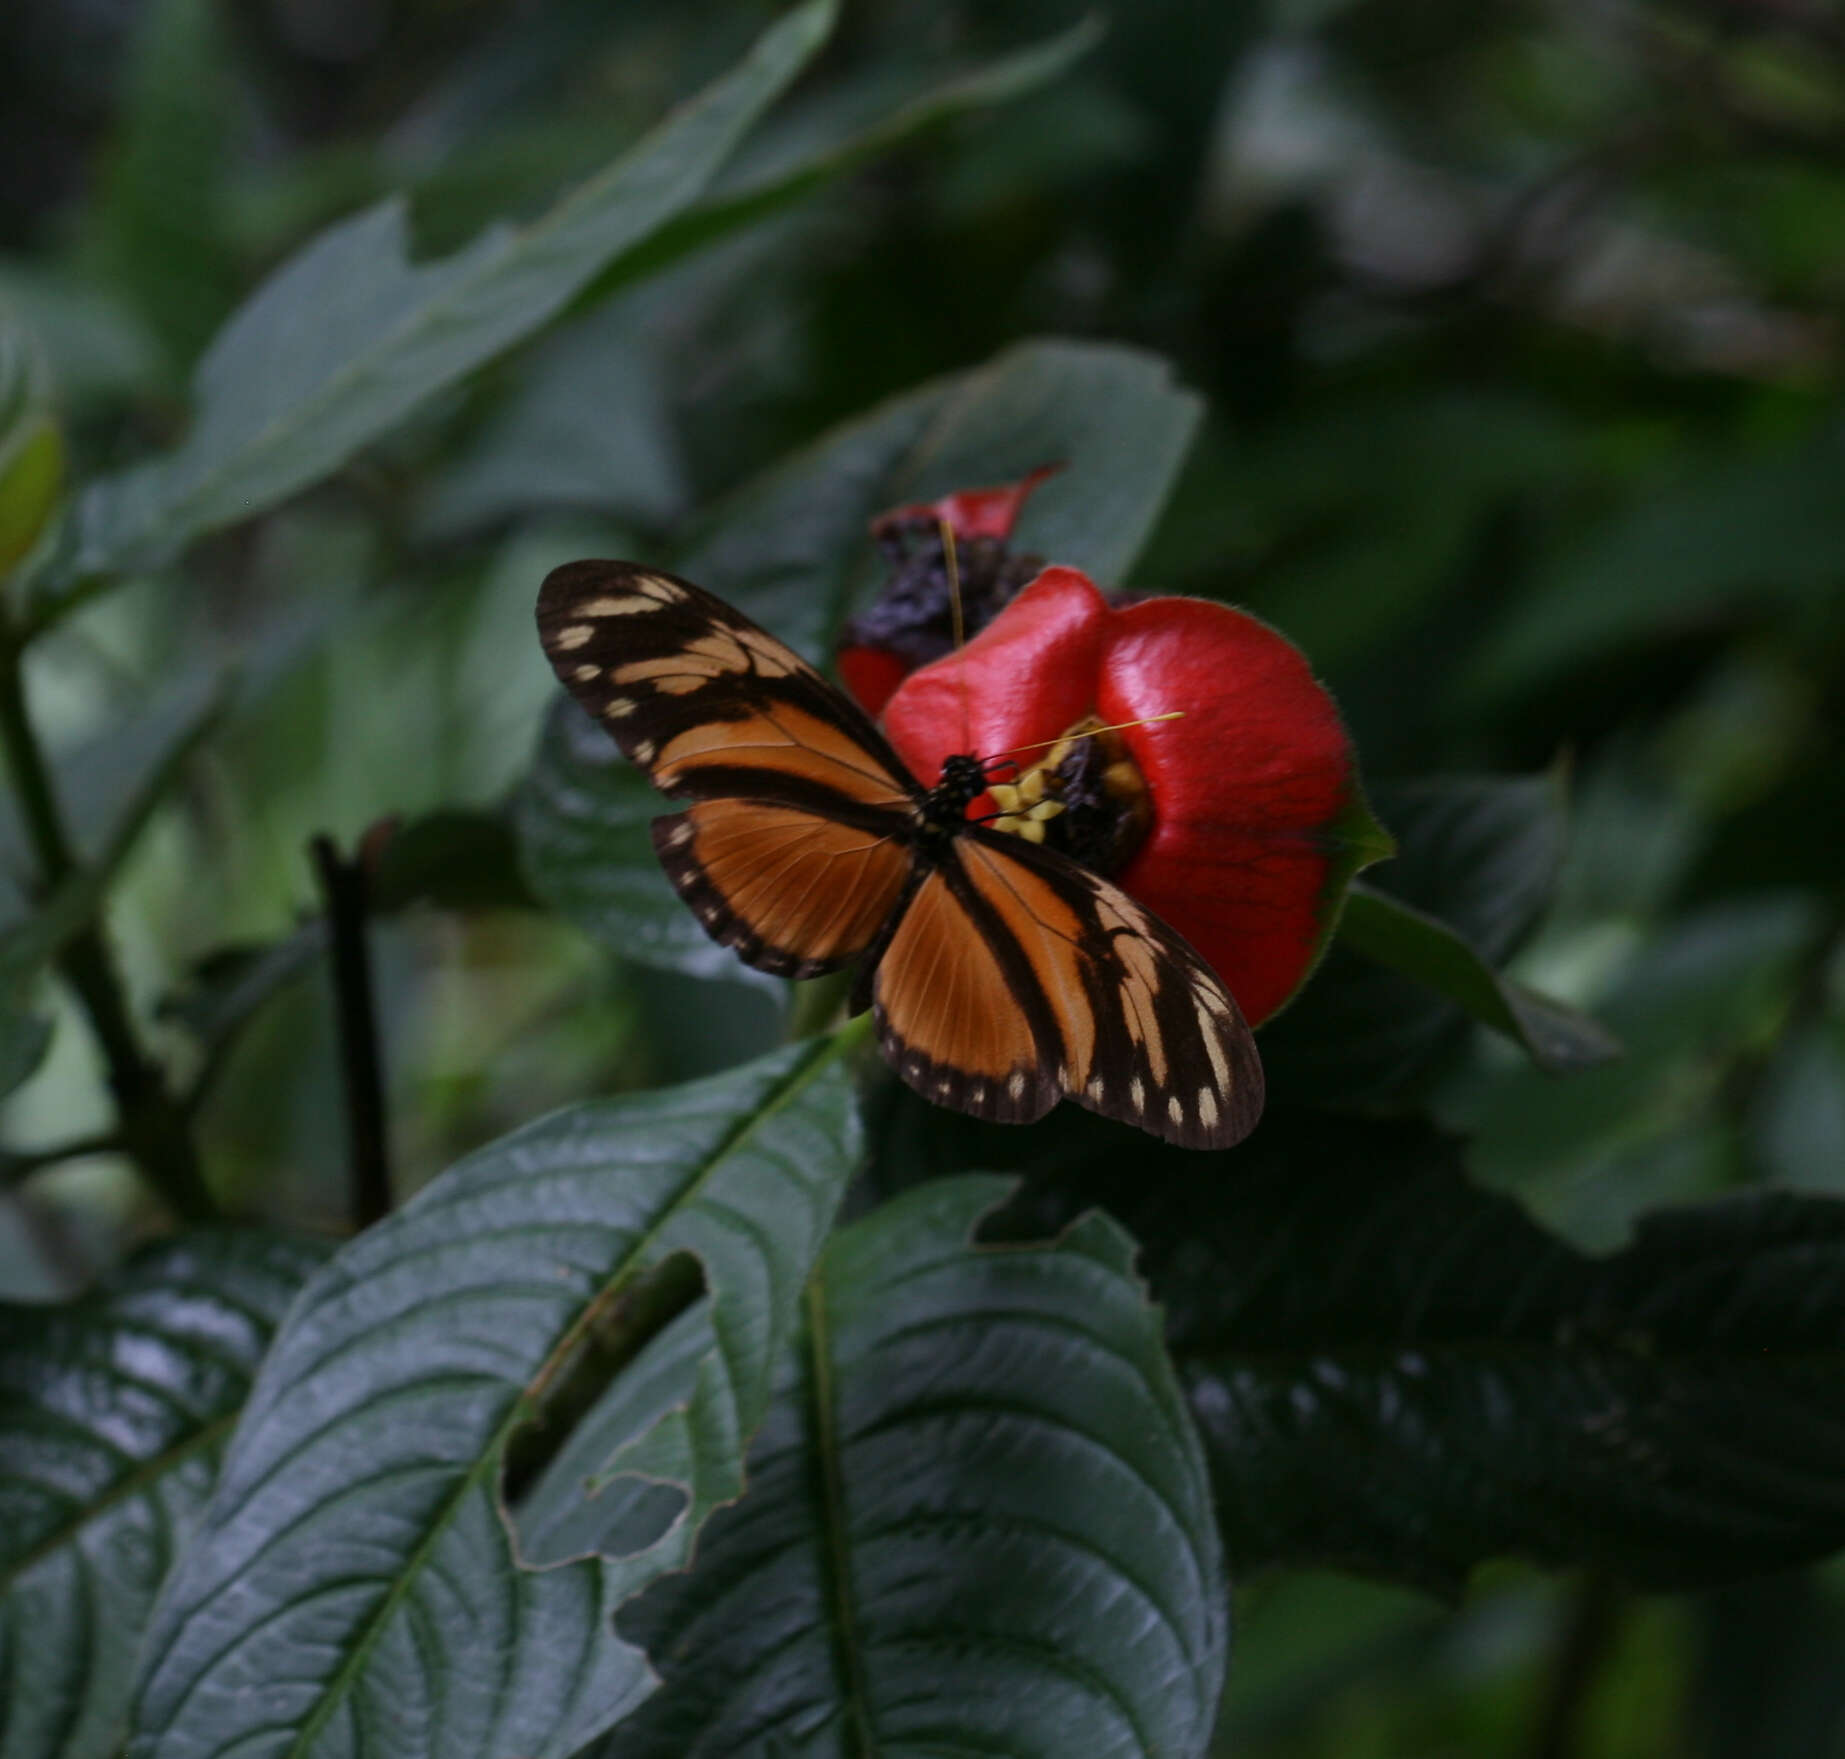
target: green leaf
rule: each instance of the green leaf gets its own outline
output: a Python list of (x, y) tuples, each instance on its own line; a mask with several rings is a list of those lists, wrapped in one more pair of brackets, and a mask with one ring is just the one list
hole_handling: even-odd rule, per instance
[(90, 414), (95, 406), (154, 391), (163, 382), (159, 346), (140, 318), (125, 302), (64, 268), (11, 260), (0, 263), (0, 307), (14, 312), (40, 343), (60, 405), (73, 417)]
[(530, 909), (534, 903), (519, 871), (518, 851), (510, 824), (499, 814), (451, 809), (428, 813), (396, 828), (384, 842), (369, 884), (372, 910), (387, 915), (421, 903), (452, 910)]
[(103, 161), (97, 197), (86, 215), (83, 256), (98, 281), (121, 290), (160, 338), (177, 367), (190, 363), (231, 308), (235, 294), (235, 269), (225, 230), (224, 182), (231, 155), (228, 122), (237, 112), (237, 98), (230, 76), (223, 18), (213, 0), (156, 0), (140, 9), (130, 46), (119, 119)]
[[(1358, 901), (1370, 892), (1434, 920), (1414, 948), (1424, 966), (1456, 982), (1462, 975), (1445, 929), (1490, 969), (1522, 943), (1553, 895), (1564, 844), (1565, 818), (1560, 776), (1555, 772), (1528, 778), (1449, 777), (1372, 788), (1379, 816), (1397, 838), (1398, 853), (1351, 895), (1347, 914), (1351, 922), (1294, 1005), (1263, 1029), (1260, 1040), (1271, 1098), (1343, 1109), (1391, 1109), (1417, 1102), (1438, 1070), (1466, 1043), (1468, 1015), (1453, 999), (1355, 952), (1349, 939), (1375, 926), (1380, 910)], [(1548, 1029), (1554, 1019), (1532, 1002), (1531, 1025)], [(1406, 930), (1399, 923), (1390, 951), (1400, 955)]]
[(1023, 1212), (1036, 1232), (1099, 1200), (1134, 1232), (1209, 1454), (1228, 1551), (1242, 1569), (1323, 1564), (1453, 1590), (1478, 1562), (1513, 1552), (1554, 1567), (1592, 1565), (1653, 1589), (1697, 1587), (1824, 1557), (1845, 1542), (1845, 1202), (1759, 1194), (1643, 1216), (1631, 1244), (1612, 1257), (1589, 1257), (1544, 1231), (1516, 1204), (1467, 1181), (1456, 1145), (1418, 1124), (1382, 1125), (1274, 1109), (1244, 1147), (1213, 1162), (1153, 1145), (1051, 1160)]
[[(710, 1508), (740, 1493), (744, 1449), (767, 1407), (770, 1374), (797, 1325), (799, 1294), (857, 1154), (855, 1114), (835, 1043), (802, 1044), (711, 1082), (559, 1112), (468, 1157), (385, 1222), (348, 1245), (304, 1293), (263, 1368), (201, 1532), (166, 1591), (146, 1650), (134, 1751), (175, 1759), (255, 1747), (298, 1754), (567, 1755), (647, 1689), (641, 1658), (613, 1633), (614, 1606), (661, 1570), (681, 1567)], [(517, 1567), (496, 1494), (506, 1448), (541, 1406), (556, 1420), (582, 1378), (612, 1379), (625, 1358), (617, 1342), (667, 1282), (697, 1297), (696, 1261), (715, 1308), (714, 1346), (691, 1361), (655, 1425), (631, 1437), (616, 1466), (676, 1487), (679, 1515), (642, 1553), (532, 1572)]]
[(835, 1236), (807, 1290), (804, 1325), (778, 1367), (775, 1405), (751, 1455), (749, 1494), (710, 1523), (691, 1573), (664, 1579), (619, 1617), (623, 1632), (645, 1643), (665, 1684), (599, 1751), (626, 1759), (692, 1752), (967, 1752), (1085, 1756), (1202, 1754), (1208, 1741), (1226, 1656), (1226, 1593), (1202, 1456), (1132, 1264), (1132, 1244), (1105, 1217), (1090, 1216), (1052, 1246), (1022, 1251), (976, 1250), (967, 1241), (975, 1221), (1008, 1187), (996, 1178), (933, 1183)]
[(1473, 1132), (1467, 1164), (1489, 1186), (1514, 1187), (1543, 1220), (1588, 1247), (1618, 1244), (1635, 1209), (1720, 1186), (1734, 1178), (1726, 1135), (1726, 1082), (1754, 1071), (1785, 1026), (1788, 1010), (1824, 932), (1826, 917), (1816, 900), (1800, 894), (1764, 893), (1702, 908), (1660, 925), (1597, 1006), (1626, 1050), (1620, 1061), (1572, 1077), (1564, 1105), (1555, 1084), (1524, 1066), (1482, 1072), (1461, 1108)]
[(820, 187), (963, 113), (1007, 104), (1031, 94), (1061, 76), (1102, 39), (1101, 19), (1093, 14), (1058, 35), (894, 102), (885, 95), (883, 112), (872, 122), (844, 136), (786, 154), (773, 153), (773, 142), (762, 142), (769, 165), (740, 165), (730, 184), (674, 219), (615, 273), (623, 281), (651, 272), (735, 230), (788, 208)]
[(659, 525), (678, 513), (685, 497), (684, 474), (672, 430), (670, 391), (672, 363), (632, 299), (611, 301), (550, 338), (535, 353), (514, 396), (475, 443), (432, 484), (422, 515), (421, 530), (437, 539), (480, 531), (521, 513), (561, 509), (608, 513)]
[(1833, 426), (1794, 452), (1782, 456), (1726, 458), (1660, 493), (1624, 506), (1608, 523), (1553, 560), (1508, 611), (1461, 680), (1463, 703), (1474, 706), (1527, 690), (1569, 667), (1579, 667), (1637, 643), (1657, 643), (1668, 633), (1712, 627), (1832, 596), (1845, 563), (1845, 500), (1836, 492), (1845, 460), (1845, 441)]
[[(811, 657), (823, 660), (874, 564), (866, 526), (877, 511), (907, 499), (1015, 477), (1048, 460), (1067, 460), (1068, 468), (1041, 488), (1027, 507), (1017, 542), (1115, 581), (1126, 572), (1168, 491), (1197, 418), (1197, 398), (1174, 387), (1166, 364), (1137, 350), (1039, 341), (1020, 345), (971, 373), (922, 386), (831, 432), (722, 503), (676, 564), (687, 576), (732, 599)], [(625, 958), (701, 977), (759, 980), (730, 953), (709, 940), (659, 870), (647, 828), (665, 804), (603, 731), (566, 700), (557, 702), (514, 810), (527, 874), (537, 896)]]
[(873, 515), (894, 504), (1018, 478), (1046, 462), (1066, 465), (1031, 496), (1014, 536), (1014, 546), (1090, 572), (1104, 587), (1123, 584), (1173, 485), (1200, 416), (1202, 400), (1174, 384), (1171, 366), (1157, 355), (1117, 346), (1044, 340), (1020, 343), (974, 371), (924, 385), (833, 431), (722, 502), (675, 564), (689, 577), (735, 601), (812, 658), (823, 658), (878, 571), (866, 528)]
[(15, 1006), (0, 1006), (0, 1099), (11, 1094), (37, 1071), (49, 1051), (54, 1032), (52, 1021)]
[(273, 276), (227, 325), (199, 365), (196, 425), (173, 453), (94, 486), (79, 503), (69, 575), (81, 579), (146, 565), (218, 527), (251, 516), (328, 474), (434, 394), (543, 325), (613, 259), (633, 248), (700, 193), (747, 130), (806, 64), (831, 28), (832, 0), (809, 0), (768, 30), (740, 66), (666, 120), (635, 148), (528, 228), (493, 227), (466, 249), (439, 263), (413, 266), (407, 259), (404, 204), (392, 200), (329, 230)]
[[(149, 778), (166, 756), (195, 738), (200, 723), (223, 711), (240, 679), (201, 670), (160, 691), (155, 700), (72, 749), (50, 755), (51, 780), (80, 862), (92, 863), (137, 802), (150, 796)], [(0, 927), (29, 913), (33, 904), (22, 878), (35, 867), (35, 857), (12, 790), (0, 790)]]
[(183, 984), (161, 999), (155, 1012), (159, 1018), (176, 1023), (190, 1033), (207, 1059), (215, 1061), (225, 1055), (241, 1031), (267, 1001), (305, 973), (325, 952), (329, 941), (324, 918), (313, 917), (271, 942), (222, 946), (193, 963)]
[(1455, 930), (1425, 913), (1360, 883), (1350, 889), (1339, 931), (1342, 942), (1370, 960), (1404, 974), (1462, 1006), (1471, 1017), (1519, 1043), (1539, 1068), (1556, 1075), (1592, 1068), (1621, 1054), (1618, 1042), (1593, 1019), (1502, 976)]
[(0, 1306), (0, 1679), (0, 1759), (101, 1759), (121, 1751), (135, 1654), (161, 1579), (186, 1544), (211, 1489), (216, 1465), (270, 1337), (298, 1288), (327, 1254), (318, 1243), (226, 1229), (189, 1234), (149, 1248), (95, 1292), (65, 1307)]
[(25, 1011), (39, 977), (66, 945), (98, 919), (109, 889), (150, 818), (165, 801), (194, 754), (220, 722), (226, 700), (221, 692), (205, 701), (175, 732), (136, 786), (94, 857), (75, 870), (30, 914), (0, 929), (0, 1097), (12, 1089), (3, 1084), (7, 1076), (16, 1076), (15, 1086), (34, 1072), (49, 1043), (49, 1027)]
[(61, 429), (50, 406), (47, 376), (36, 340), (0, 303), (0, 581), (31, 552), (59, 497), (63, 485), (64, 445)]

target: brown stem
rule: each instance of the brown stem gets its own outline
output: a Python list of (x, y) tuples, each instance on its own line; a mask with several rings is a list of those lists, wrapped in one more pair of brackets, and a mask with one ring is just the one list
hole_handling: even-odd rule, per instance
[[(187, 1220), (211, 1219), (219, 1209), (204, 1183), (187, 1118), (167, 1086), (164, 1070), (143, 1051), (128, 1008), (125, 991), (100, 923), (91, 923), (72, 937), (58, 956), (58, 967), (79, 998), (103, 1054), (117, 1114), (121, 1144), (176, 1213)], [(38, 864), (38, 891), (48, 893), (74, 873), (76, 862), (25, 700), (21, 647), (11, 631), (0, 633), (0, 724), (9, 776)]]
[(388, 1154), (386, 1108), (374, 1007), (367, 935), (368, 885), (362, 857), (342, 858), (331, 838), (321, 833), (311, 840), (310, 850), (320, 884), (328, 927), (338, 1018), (343, 1090), (346, 1102), (354, 1224), (361, 1230), (382, 1219), (392, 1207)]

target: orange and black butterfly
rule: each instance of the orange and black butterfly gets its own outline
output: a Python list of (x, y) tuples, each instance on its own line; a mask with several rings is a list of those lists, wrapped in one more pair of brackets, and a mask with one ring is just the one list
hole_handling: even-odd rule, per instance
[(710, 935), (756, 968), (801, 979), (858, 963), (851, 1009), (873, 1008), (883, 1053), (902, 1079), (926, 1098), (988, 1120), (1028, 1123), (1064, 1097), (1189, 1148), (1227, 1147), (1249, 1132), (1262, 1110), (1263, 1074), (1251, 1034), (1228, 990), (1186, 943), (1114, 885), (1057, 854), (968, 820), (967, 808), (987, 787), (989, 765), (970, 754), (949, 758), (934, 788), (918, 787), (873, 723), (789, 648), (718, 598), (678, 578), (623, 561), (581, 560), (551, 572), (536, 607), (542, 643), (560, 679), (659, 788), (692, 804), (651, 826), (665, 872)]

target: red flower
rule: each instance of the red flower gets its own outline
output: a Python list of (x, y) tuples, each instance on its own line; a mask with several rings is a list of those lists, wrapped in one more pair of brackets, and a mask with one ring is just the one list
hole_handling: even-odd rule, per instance
[(1011, 553), (1007, 542), (1031, 492), (1061, 466), (1041, 467), (1016, 483), (958, 492), (933, 502), (911, 504), (888, 510), (872, 521), (871, 530), (891, 572), (877, 602), (846, 626), (835, 662), (843, 685), (869, 714), (877, 715), (905, 675), (954, 646), (948, 563), (942, 536), (944, 524), (952, 535), (966, 634), (980, 631), (1040, 571), (1041, 558)]
[[(1022, 777), (974, 803), (969, 816), (1006, 812), (1004, 826), (1051, 843), (1111, 876), (1191, 942), (1224, 979), (1253, 1025), (1272, 1015), (1298, 988), (1326, 943), (1351, 875), (1391, 847), (1365, 808), (1351, 745), (1334, 704), (1294, 645), (1259, 620), (1221, 604), (1182, 597), (1151, 598), (1116, 608), (1076, 569), (1049, 567), (961, 651), (913, 671), (890, 696), (883, 721), (893, 744), (918, 778), (932, 785), (952, 752), (1016, 756)], [(1063, 742), (1066, 733), (1137, 720), (1117, 733)], [(1062, 807), (1029, 809), (1040, 793)]]

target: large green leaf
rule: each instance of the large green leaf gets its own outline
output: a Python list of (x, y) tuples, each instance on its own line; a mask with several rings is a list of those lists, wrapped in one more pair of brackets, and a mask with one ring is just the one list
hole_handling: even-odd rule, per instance
[(744, 225), (783, 210), (826, 183), (962, 113), (1010, 103), (1058, 78), (1093, 48), (1103, 35), (1100, 19), (1093, 15), (1055, 36), (917, 90), (912, 77), (894, 92), (882, 69), (874, 72), (859, 93), (847, 92), (845, 105), (823, 101), (813, 107), (818, 115), (791, 114), (780, 131), (771, 130), (729, 170), (712, 194), (680, 215), (612, 273), (622, 279), (646, 273)]
[(433, 395), (544, 324), (605, 267), (697, 197), (751, 125), (811, 58), (831, 27), (833, 0), (809, 0), (771, 28), (739, 67), (666, 120), (635, 148), (528, 228), (493, 227), (466, 249), (437, 264), (408, 262), (405, 205), (395, 199), (332, 228), (276, 273), (226, 326), (198, 367), (195, 427), (171, 454), (92, 487), (78, 504), (68, 578), (113, 573), (168, 554), (207, 532), (260, 511), (329, 473)]
[(1105, 1218), (1091, 1215), (1051, 1247), (1016, 1252), (970, 1247), (973, 1223), (1008, 1187), (996, 1178), (933, 1183), (838, 1234), (807, 1289), (804, 1325), (778, 1368), (775, 1404), (751, 1457), (749, 1494), (710, 1523), (691, 1573), (664, 1579), (619, 1617), (623, 1631), (645, 1643), (665, 1684), (600, 1750), (608, 1755), (945, 1752), (1102, 1756), (1201, 1754), (1209, 1737), (1226, 1655), (1226, 1593), (1202, 1456), (1161, 1344), (1158, 1320), (1131, 1271), (1132, 1244)]
[[(1517, 1188), (1522, 1200), (1548, 1224), (1591, 1249), (1620, 1243), (1635, 1211), (1722, 1187), (1734, 1179), (1724, 1111), (1744, 1081), (1754, 1087), (1762, 1060), (1783, 1029), (1800, 988), (1815, 981), (1809, 968), (1823, 939), (1825, 916), (1817, 901), (1800, 894), (1765, 892), (1692, 911), (1658, 925), (1597, 1005), (1627, 1051), (1620, 1061), (1573, 1077), (1564, 1093), (1533, 1070), (1516, 1066), (1476, 1070), (1467, 1090), (1452, 1094), (1454, 1116), (1469, 1129), (1468, 1168), (1484, 1185)], [(1807, 1176), (1815, 1184), (1834, 1170), (1816, 1163)]]
[(1845, 1202), (1778, 1194), (1745, 1196), (1641, 1217), (1631, 1244), (1612, 1257), (1592, 1258), (1544, 1231), (1515, 1203), (1467, 1181), (1456, 1145), (1418, 1124), (1366, 1124), (1275, 1109), (1243, 1148), (1212, 1160), (1162, 1148), (1045, 1140), (1041, 1176), (1009, 1232), (1041, 1230), (1088, 1202), (1103, 1201), (1136, 1234), (1211, 1461), (1228, 1551), (1240, 1566), (1326, 1564), (1453, 1589), (1477, 1562), (1512, 1552), (1555, 1566), (1592, 1565), (1653, 1588), (1694, 1587), (1819, 1559), (1845, 1543)]
[(688, 288), (683, 275), (662, 281), (657, 274), (705, 245), (795, 204), (831, 180), (963, 112), (1009, 102), (1056, 78), (1093, 45), (1101, 31), (1093, 18), (1050, 40), (918, 90), (908, 69), (896, 98), (883, 77), (866, 82), (876, 90), (829, 92), (816, 102), (786, 110), (741, 153), (713, 194), (681, 214), (618, 264), (611, 276), (624, 284), (649, 275), (657, 277), (638, 297), (606, 302), (548, 344), (527, 372), (517, 395), (472, 451), (438, 482), (426, 510), (428, 528), (441, 534), (474, 529), (521, 510), (566, 506), (611, 511), (657, 525), (678, 511), (685, 492), (672, 432), (668, 387), (678, 362), (661, 345), (662, 328), (683, 336), (688, 313), (751, 268), (749, 261), (727, 262)]
[[(612, 1628), (614, 1606), (661, 1570), (681, 1566), (709, 1509), (741, 1491), (743, 1453), (767, 1406), (770, 1374), (797, 1325), (800, 1291), (857, 1153), (853, 1105), (833, 1043), (801, 1045), (706, 1083), (562, 1111), (476, 1153), (343, 1251), (306, 1290), (260, 1376), (201, 1532), (163, 1597), (145, 1656), (134, 1751), (175, 1759), (212, 1754), (570, 1754), (647, 1689), (645, 1666)], [(646, 1313), (657, 1327), (662, 1287), (697, 1298), (696, 1262), (716, 1310), (712, 1347), (688, 1359), (669, 1406), (628, 1440), (615, 1466), (675, 1488), (676, 1515), (638, 1554), (532, 1572), (517, 1567), (496, 1495), (507, 1447), (541, 1408), (558, 1424), (585, 1375), (617, 1375)]]
[(119, 1753), (126, 1727), (135, 1654), (160, 1581), (186, 1543), (209, 1494), (218, 1460), (273, 1331), (298, 1288), (327, 1254), (322, 1245), (226, 1229), (195, 1233), (151, 1247), (94, 1293), (63, 1308), (0, 1306), (0, 1681), (0, 1756), (9, 1759), (78, 1759)]
[(1599, 1066), (1619, 1055), (1618, 1042), (1591, 1018), (1507, 978), (1495, 970), (1463, 936), (1442, 921), (1359, 883), (1349, 893), (1339, 927), (1340, 941), (1373, 962), (1399, 972), (1457, 1003), (1469, 1016), (1519, 1043), (1537, 1067), (1553, 1075)]
[(1830, 599), (1845, 568), (1845, 502), (1836, 491), (1845, 459), (1845, 438), (1831, 425), (1801, 447), (1776, 457), (1726, 457), (1654, 495), (1628, 503), (1612, 519), (1550, 562), (1523, 597), (1512, 604), (1461, 679), (1464, 700), (1472, 705), (1526, 690), (1570, 666), (1580, 666), (1635, 644), (1659, 641), (1662, 635), (1752, 619), (1781, 608)]
[[(1528, 777), (1450, 777), (1372, 788), (1378, 816), (1398, 840), (1397, 857), (1373, 869), (1367, 881), (1386, 903), (1371, 914), (1360, 898), (1350, 941), (1344, 933), (1296, 1003), (1263, 1030), (1260, 1041), (1272, 1097), (1337, 1108), (1384, 1109), (1415, 1101), (1433, 1073), (1465, 1042), (1469, 1013), (1452, 997), (1457, 987), (1485, 1008), (1495, 998), (1492, 968), (1518, 946), (1551, 898), (1563, 849), (1565, 822), (1561, 788), (1555, 773)], [(1434, 921), (1407, 951), (1395, 918), (1381, 934), (1393, 959), (1385, 965), (1352, 949), (1392, 899)], [(1389, 966), (1411, 966), (1437, 987)], [(1570, 1041), (1588, 1054), (1586, 1027)]]
[(1104, 586), (1122, 585), (1166, 500), (1201, 414), (1201, 399), (1174, 384), (1171, 365), (1154, 354), (1118, 346), (1039, 339), (1009, 348), (978, 369), (919, 387), (824, 436), (719, 504), (676, 565), (690, 577), (737, 602), (811, 657), (824, 657), (845, 618), (878, 574), (866, 527), (874, 514), (894, 504), (1015, 479), (1046, 463), (1066, 466), (1033, 494), (1014, 534), (1014, 546), (1090, 572)]
[[(1171, 485), (1197, 417), (1197, 398), (1174, 387), (1166, 364), (1138, 350), (1038, 341), (1010, 349), (983, 368), (908, 393), (835, 430), (725, 501), (676, 564), (689, 577), (733, 599), (814, 659), (823, 661), (856, 594), (874, 573), (867, 524), (877, 511), (906, 499), (1015, 477), (1046, 461), (1067, 461), (1068, 468), (1041, 488), (1027, 507), (1017, 542), (1114, 582), (1127, 572)], [(558, 702), (515, 812), (528, 875), (537, 895), (624, 957), (703, 977), (745, 977), (745, 967), (703, 933), (660, 872), (647, 827), (665, 804), (602, 731), (566, 700)]]

